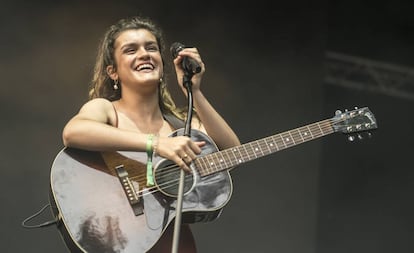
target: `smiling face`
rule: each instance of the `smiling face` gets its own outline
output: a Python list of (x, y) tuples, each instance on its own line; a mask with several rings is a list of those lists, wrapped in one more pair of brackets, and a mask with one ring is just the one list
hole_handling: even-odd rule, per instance
[(136, 87), (138, 83), (144, 85), (152, 85), (153, 87), (157, 87), (163, 74), (163, 64), (159, 46), (155, 37), (152, 33), (145, 29), (132, 29), (121, 32), (115, 41), (114, 50), (114, 55), (116, 66), (111, 65), (107, 67), (107, 72), (113, 80), (119, 80), (123, 90), (126, 89)]

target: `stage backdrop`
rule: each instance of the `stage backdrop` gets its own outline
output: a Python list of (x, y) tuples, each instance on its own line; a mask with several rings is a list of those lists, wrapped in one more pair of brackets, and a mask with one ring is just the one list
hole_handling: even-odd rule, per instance
[[(401, 48), (414, 38), (410, 29), (398, 31), (398, 40), (383, 40), (396, 34), (392, 20), (375, 30), (375, 20), (380, 20), (381, 15), (368, 13), (369, 7), (347, 1), (337, 6), (320, 1), (309, 3), (268, 3), (264, 1), (230, 4), (209, 2), (193, 3), (178, 3), (166, 1), (39, 1), (31, 3), (20, 1), (1, 1), (0, 71), (3, 83), (0, 87), (0, 111), (1, 115), (0, 136), (3, 143), (0, 159), (2, 166), (1, 203), (3, 208), (0, 252), (67, 252), (55, 226), (30, 230), (22, 228), (20, 223), (48, 203), (49, 175), (53, 159), (62, 148), (61, 132), (64, 125), (87, 99), (88, 84), (91, 77), (97, 45), (107, 27), (121, 18), (138, 14), (151, 17), (163, 28), (168, 48), (174, 41), (198, 47), (207, 68), (202, 85), (204, 93), (235, 130), (243, 143), (332, 117), (336, 109), (351, 109), (355, 106), (370, 106), (378, 116), (379, 126), (384, 129), (370, 140), (353, 144), (347, 143), (344, 135), (337, 134), (295, 147), (239, 166), (231, 173), (234, 184), (234, 194), (219, 219), (210, 223), (197, 223), (192, 226), (200, 253), (219, 252), (290, 252), (294, 253), (339, 252), (345, 241), (353, 252), (389, 252), (387, 247), (378, 248), (388, 239), (390, 245), (398, 243), (402, 252), (414, 249), (407, 241), (412, 234), (408, 230), (410, 204), (408, 196), (412, 191), (409, 155), (414, 143), (410, 133), (414, 128), (407, 109), (413, 103), (383, 94), (377, 96), (370, 93), (361, 94), (324, 84), (324, 54), (326, 50), (360, 49), (349, 53), (373, 52), (368, 57), (375, 56), (387, 60), (405, 59), (405, 64), (413, 64)], [(391, 3), (379, 5), (381, 11), (405, 23), (413, 24), (410, 19), (402, 20), (405, 8)], [(179, 104), (185, 104), (184, 96), (178, 91), (171, 65), (167, 65), (170, 89)], [(359, 23), (348, 23), (355, 18), (367, 14), (375, 18), (362, 34)], [(381, 45), (360, 43), (384, 28), (377, 41), (387, 41)], [(350, 11), (335, 23), (330, 22), (345, 7), (360, 10), (354, 17)], [(31, 224), (36, 224), (52, 219), (48, 210)], [(380, 215), (375, 211), (383, 200), (390, 204)], [(386, 226), (366, 227), (386, 216)], [(354, 238), (360, 231), (369, 231), (370, 236)], [(398, 139), (393, 139), (393, 132), (398, 132)], [(350, 43), (357, 36), (360, 42)], [(168, 50), (165, 58), (171, 62)], [(379, 165), (383, 166), (379, 172), (375, 170)], [(355, 31), (342, 36), (345, 31)], [(392, 110), (385, 103), (393, 104)], [(395, 210), (405, 208), (402, 213)], [(392, 124), (397, 118), (399, 124)]]

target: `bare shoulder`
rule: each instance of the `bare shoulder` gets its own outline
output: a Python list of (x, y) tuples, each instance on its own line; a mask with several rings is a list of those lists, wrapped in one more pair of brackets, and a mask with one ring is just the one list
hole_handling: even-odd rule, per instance
[(112, 102), (104, 98), (94, 98), (96, 99), (92, 99), (87, 102), (82, 106), (81, 110), (84, 109), (106, 109), (112, 107)]
[(81, 108), (77, 116), (76, 117), (78, 118), (89, 119), (107, 123), (111, 123), (115, 119), (116, 115), (115, 116), (114, 108), (111, 101), (108, 100), (103, 98), (95, 98), (85, 103)]

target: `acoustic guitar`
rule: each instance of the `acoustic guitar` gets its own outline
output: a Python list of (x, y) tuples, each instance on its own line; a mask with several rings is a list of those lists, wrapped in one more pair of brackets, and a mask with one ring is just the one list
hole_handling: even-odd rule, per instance
[[(58, 227), (66, 245), (72, 252), (95, 252), (99, 253), (118, 252), (145, 252), (151, 249), (161, 236), (169, 224), (173, 221), (176, 214), (176, 199), (180, 174), (180, 168), (172, 162), (157, 156), (153, 158), (154, 168), (153, 173), (154, 185), (147, 185), (147, 170), (146, 166), (147, 156), (146, 152), (94, 152), (64, 147), (59, 153), (52, 164), (50, 176), (50, 199), (53, 214), (59, 219)], [(242, 164), (309, 141), (337, 132), (357, 135), (377, 128), (377, 123), (373, 113), (365, 107), (351, 111), (337, 112), (333, 118), (321, 121), (220, 151), (210, 137), (199, 131), (192, 129), (191, 138), (198, 141), (205, 141), (206, 145), (202, 147), (202, 152), (191, 164), (192, 173), (186, 173), (182, 209), (182, 219), (183, 223), (208, 222), (218, 218), (223, 208), (228, 202), (232, 194), (232, 181), (228, 170)], [(183, 128), (172, 133), (171, 137), (183, 135)]]

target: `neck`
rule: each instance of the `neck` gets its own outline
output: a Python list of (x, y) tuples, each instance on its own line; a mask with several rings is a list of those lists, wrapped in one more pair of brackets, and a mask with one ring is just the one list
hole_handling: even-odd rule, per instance
[(159, 105), (158, 89), (151, 92), (140, 93), (136, 92), (123, 92), (122, 97), (117, 101), (122, 108), (124, 110), (139, 117), (140, 118), (150, 120), (155, 119), (159, 119), (161, 115), (161, 111)]

